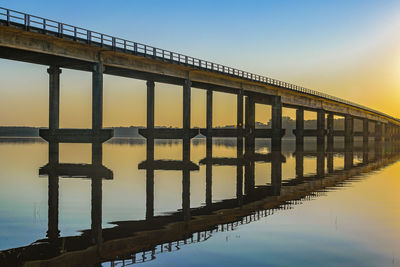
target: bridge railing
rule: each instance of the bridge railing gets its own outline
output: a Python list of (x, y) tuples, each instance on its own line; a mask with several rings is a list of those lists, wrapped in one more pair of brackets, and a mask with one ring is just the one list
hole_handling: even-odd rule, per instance
[(376, 110), (333, 96), (303, 87), (267, 77), (204, 60), (140, 43), (131, 41), (105, 34), (44, 18), (0, 7), (0, 20), (7, 25), (23, 26), (27, 30), (38, 31), (47, 34), (53, 34), (59, 37), (72, 38), (73, 40), (103, 47), (118, 51), (157, 59), (177, 64), (181, 64), (200, 69), (224, 74), (265, 84), (277, 86), (334, 101), (362, 109), (391, 119), (400, 122), (400, 120)]

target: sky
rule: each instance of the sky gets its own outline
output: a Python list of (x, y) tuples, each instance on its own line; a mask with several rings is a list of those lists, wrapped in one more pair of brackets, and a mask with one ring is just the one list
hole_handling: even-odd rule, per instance
[[(2, 0), (0, 6), (139, 42), (197, 57), (299, 85), (352, 101), (400, 118), (400, 2), (387, 0), (377, 1), (333, 0), (319, 1), (315, 0), (247, 1), (157, 1), (153, 0), (141, 1), (133, 0), (95, 1), (28, 1)], [(0, 125), (48, 126), (48, 77), (45, 66), (16, 62), (0, 59)], [(104, 80), (104, 126), (145, 125), (146, 118), (145, 109), (146, 89), (144, 81), (106, 76)], [(64, 69), (61, 78), (61, 127), (88, 128), (91, 124), (91, 73)], [(156, 83), (156, 108), (155, 125), (182, 126), (182, 91), (180, 87)], [(214, 126), (235, 124), (235, 96), (217, 93), (214, 102)], [(205, 91), (192, 88), (192, 126), (205, 127)], [(256, 120), (267, 122), (270, 116), (269, 107), (257, 107)], [(294, 116), (293, 110), (284, 110), (284, 115)]]

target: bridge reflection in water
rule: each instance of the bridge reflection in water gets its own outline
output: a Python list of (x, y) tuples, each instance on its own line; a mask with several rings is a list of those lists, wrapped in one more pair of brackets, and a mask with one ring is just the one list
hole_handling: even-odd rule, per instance
[[(243, 141), (236, 142), (237, 157), (213, 157), (212, 138), (206, 138), (206, 157), (200, 160), (198, 165), (190, 160), (190, 138), (183, 139), (182, 160), (154, 160), (154, 138), (147, 138), (146, 159), (137, 167), (146, 171), (146, 216), (144, 220), (111, 222), (115, 227), (102, 229), (102, 181), (106, 179), (113, 180), (113, 172), (102, 165), (102, 143), (92, 143), (92, 164), (67, 164), (59, 162), (59, 143), (49, 142), (49, 163), (39, 169), (40, 176), (48, 178), (48, 228), (46, 238), (35, 242), (29, 246), (9, 249), (1, 252), (0, 265), (5, 266), (26, 263), (30, 266), (37, 266), (41, 264), (48, 264), (52, 266), (75, 265), (98, 265), (104, 262), (110, 262), (112, 266), (125, 265), (152, 260), (160, 253), (179, 250), (181, 246), (206, 241), (217, 231), (233, 231), (243, 224), (247, 224), (273, 214), (277, 209), (290, 209), (294, 206), (324, 194), (332, 187), (342, 186), (354, 176), (386, 166), (400, 158), (400, 143), (378, 142), (371, 145), (365, 144), (360, 148), (342, 149), (331, 146), (326, 151), (313, 151), (309, 145), (297, 145), (294, 154), (296, 162), (296, 177), (282, 179), (282, 164), (287, 159), (284, 155), (289, 153), (283, 145), (283, 151), (274, 151), (268, 154), (256, 153), (255, 142), (248, 142), (244, 148)], [(58, 224), (59, 198), (59, 178), (76, 178), (91, 179), (91, 229), (84, 230), (81, 235), (61, 237)], [(182, 171), (182, 209), (168, 214), (154, 216), (154, 179), (156, 170)], [(236, 198), (213, 202), (212, 186), (214, 166), (236, 166)], [(206, 166), (205, 206), (190, 208), (190, 173), (199, 170), (201, 164)], [(271, 165), (271, 183), (262, 185), (255, 185), (255, 162)], [(304, 175), (304, 158), (317, 157), (316, 175)], [(344, 157), (344, 168), (334, 168), (333, 159), (336, 154)], [(355, 157), (359, 163), (353, 163)]]

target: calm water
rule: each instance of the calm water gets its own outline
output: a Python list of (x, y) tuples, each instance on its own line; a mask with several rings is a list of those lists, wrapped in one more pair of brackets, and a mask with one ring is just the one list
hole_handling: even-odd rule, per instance
[[(91, 247), (90, 242), (81, 237), (90, 236), (94, 231), (93, 218), (101, 218), (104, 246), (111, 240), (121, 240), (121, 256), (102, 248), (102, 266), (121, 266), (144, 261), (143, 265), (177, 266), (232, 265), (260, 265), (283, 266), (291, 265), (400, 266), (400, 162), (393, 160), (380, 164), (374, 163), (375, 151), (372, 143), (369, 159), (380, 169), (370, 170), (363, 164), (350, 170), (357, 170), (352, 178), (323, 189), (319, 182), (327, 178), (315, 177), (317, 161), (316, 157), (308, 156), (303, 158), (304, 178), (296, 176), (296, 156), (293, 141), (285, 141), (283, 147), (282, 180), (281, 197), (288, 193), (289, 188), (298, 189), (301, 184), (311, 183), (321, 189), (308, 191), (307, 186), (297, 198), (292, 195), (283, 203), (274, 192), (274, 183), (271, 177), (271, 163), (263, 161), (254, 161), (254, 179), (250, 186), (247, 180), (248, 170), (243, 168), (243, 184), (238, 183), (238, 166), (227, 166), (199, 164), (206, 155), (206, 142), (195, 138), (191, 143), (190, 161), (200, 169), (185, 172), (179, 169), (179, 163), (182, 159), (182, 143), (174, 140), (155, 143), (154, 159), (177, 160), (170, 163), (178, 170), (154, 170), (154, 192), (149, 192), (149, 170), (138, 169), (139, 164), (146, 160), (146, 142), (141, 140), (127, 139), (112, 140), (103, 145), (102, 164), (112, 172), (112, 179), (102, 179), (98, 188), (92, 191), (96, 184), (90, 178), (60, 177), (58, 188), (59, 195), (57, 228), (61, 231), (55, 241), (45, 237), (51, 227), (48, 223), (49, 203), (49, 175), (39, 175), (39, 169), (49, 162), (48, 144), (34, 139), (9, 140), (1, 139), (0, 146), (0, 248), (3, 259), (6, 250), (28, 246), (24, 251), (25, 258), (16, 260), (14, 264), (33, 259), (41, 260)], [(60, 144), (59, 163), (92, 163), (91, 144)], [(235, 139), (213, 140), (212, 157), (237, 158)], [(333, 163), (336, 170), (343, 169), (345, 165), (343, 153), (334, 153)], [(256, 152), (262, 154), (269, 153), (269, 142), (261, 141), (256, 144)], [(190, 190), (191, 221), (185, 220), (185, 204)], [(92, 193), (100, 197), (100, 212), (94, 212)], [(354, 152), (353, 165), (361, 164), (363, 153)], [(142, 240), (129, 243), (122, 240), (134, 236), (143, 236)], [(315, 144), (311, 141), (306, 144), (306, 150), (315, 150)], [(349, 173), (349, 171), (335, 172), (335, 179)], [(164, 228), (176, 222), (178, 228)], [(69, 259), (65, 258), (61, 262), (73, 264)], [(45, 250), (34, 250), (41, 245)], [(149, 201), (149, 194), (153, 196), (153, 202)], [(160, 231), (154, 236), (150, 231)], [(28, 253), (33, 246), (33, 256)], [(57, 252), (47, 250), (56, 247)], [(343, 146), (338, 142), (338, 151)], [(190, 180), (190, 184), (182, 181), (186, 179)], [(157, 244), (157, 237), (163, 242)], [(219, 213), (218, 219), (212, 214)], [(74, 169), (69, 164), (67, 170)], [(198, 224), (191, 223), (202, 219)]]

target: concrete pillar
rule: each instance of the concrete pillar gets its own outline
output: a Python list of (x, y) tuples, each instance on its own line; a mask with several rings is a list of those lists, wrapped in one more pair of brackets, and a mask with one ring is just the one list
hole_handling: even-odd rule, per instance
[[(191, 116), (191, 81), (186, 79), (183, 89), (183, 127), (184, 131), (183, 146), (183, 156), (182, 156), (184, 164), (188, 164), (190, 161), (190, 138)], [(182, 204), (183, 218), (185, 221), (190, 220), (190, 172), (189, 168), (185, 165), (184, 169), (182, 171)]]
[(237, 157), (238, 163), (236, 167), (237, 178), (236, 181), (236, 195), (238, 202), (239, 205), (241, 205), (243, 200), (243, 145), (243, 92), (244, 91), (240, 90), (237, 95), (237, 127), (238, 131), (237, 142)]
[(328, 173), (333, 173), (334, 171), (334, 153), (332, 152), (328, 152), (327, 155), (327, 169)]
[[(56, 173), (50, 173), (48, 179), (48, 227), (47, 236), (50, 240), (54, 240), (58, 238), (60, 232), (58, 228), (59, 193), (59, 178)], [(59, 157), (58, 148), (59, 144), (55, 142), (49, 142), (49, 165), (56, 166), (59, 162)]]
[(323, 177), (325, 173), (325, 111), (323, 110), (318, 110), (317, 113), (317, 133), (318, 131), (317, 140), (317, 153), (318, 151), (317, 158), (317, 176), (319, 177)]
[[(155, 102), (155, 82), (151, 80), (146, 81), (147, 91), (147, 124), (146, 126), (148, 130), (148, 135), (146, 141), (146, 159), (147, 163), (151, 166), (154, 161), (154, 134)], [(146, 219), (149, 220), (154, 217), (154, 169), (150, 168), (146, 168)]]
[(297, 150), (296, 148), (295, 157), (295, 163), (296, 179), (302, 179), (304, 175), (304, 154), (303, 147), (300, 147), (301, 150)]
[(245, 118), (246, 128), (245, 149), (246, 149), (245, 153), (246, 157), (245, 170), (245, 186), (244, 190), (247, 195), (252, 193), (255, 185), (255, 165), (254, 160), (252, 157), (255, 152), (255, 102), (252, 96), (247, 96), (245, 102), (245, 112), (246, 120)]
[[(153, 218), (154, 216), (154, 169), (152, 168), (147, 168), (146, 171), (146, 219), (148, 220)], [(146, 146), (146, 160), (148, 164), (148, 166), (152, 166), (152, 165), (154, 161), (154, 138), (149, 138), (149, 136), (146, 140), (147, 145)], [(146, 125), (149, 126), (149, 123)]]
[(334, 170), (334, 156), (333, 152), (334, 146), (334, 114), (330, 113), (328, 113), (327, 120), (327, 128), (328, 132), (327, 137), (327, 165), (328, 173), (332, 173)]
[[(188, 167), (187, 168), (187, 164), (182, 171), (182, 202), (183, 220), (188, 221), (186, 220), (190, 220), (190, 171)], [(184, 163), (188, 163), (190, 160), (190, 150), (184, 150), (183, 159), (184, 157)], [(190, 139), (184, 139), (184, 143), (186, 142), (190, 142)]]
[(183, 161), (187, 163), (190, 162), (190, 138), (191, 116), (191, 82), (190, 80), (186, 80), (184, 85), (183, 88), (183, 128), (184, 132), (183, 143)]
[(212, 141), (213, 113), (213, 91), (211, 90), (207, 90), (206, 107), (206, 127), (207, 131), (206, 142), (206, 156), (207, 160), (206, 167), (206, 205), (211, 205), (212, 203), (212, 164), (208, 161), (212, 159)]
[(101, 143), (95, 142), (97, 143), (92, 143), (92, 164), (95, 166), (101, 166), (102, 164), (102, 143)]
[(296, 151), (303, 151), (304, 149), (304, 109), (302, 108), (298, 108), (296, 111)]
[(246, 136), (245, 140), (246, 154), (254, 154), (255, 146), (255, 102), (251, 95), (246, 97), (245, 106), (245, 111), (246, 121), (245, 119), (246, 127)]
[(364, 118), (363, 121), (363, 163), (366, 164), (369, 162), (369, 120), (366, 118)]
[[(206, 157), (207, 161), (206, 166), (206, 204), (207, 206), (212, 204), (212, 164), (210, 161), (212, 158), (212, 145), (208, 145), (207, 143), (206, 150)], [(211, 137), (207, 137), (207, 139), (211, 139)]]
[(281, 134), (282, 128), (282, 106), (281, 97), (278, 96), (274, 96), (272, 100), (272, 133), (271, 150), (273, 151), (277, 151), (281, 152), (282, 146), (282, 138)]
[(154, 169), (146, 169), (146, 220), (152, 219), (154, 216)]
[(375, 125), (375, 160), (380, 160), (382, 156), (382, 150), (383, 148), (382, 143), (383, 131), (383, 127), (381, 122), (376, 122)]
[(354, 120), (352, 116), (350, 115), (346, 115), (345, 118), (345, 149), (347, 152), (353, 150), (354, 130)]
[(245, 186), (244, 190), (246, 195), (248, 195), (252, 193), (254, 189), (255, 185), (255, 164), (254, 160), (251, 157), (246, 160), (245, 169)]
[(49, 129), (52, 130), (59, 129), (59, 114), (60, 106), (59, 108), (60, 96), (60, 76), (61, 72), (62, 72), (60, 68), (55, 66), (50, 66), (47, 70), (47, 71), (49, 75)]
[(189, 137), (189, 132), (191, 125), (191, 82), (190, 80), (186, 80), (184, 85), (183, 88), (183, 128), (187, 136)]
[(375, 122), (375, 142), (380, 142), (382, 141), (383, 131), (383, 127), (381, 122)]
[(59, 199), (59, 177), (55, 174), (49, 174), (48, 183), (48, 229), (47, 234), (46, 236), (51, 240), (56, 240), (59, 236), (58, 221)]
[(101, 244), (102, 242), (102, 182), (101, 178), (94, 177), (92, 178), (91, 193), (91, 235), (92, 243), (95, 244)]
[[(93, 244), (100, 244), (102, 241), (102, 181), (101, 177), (92, 177), (91, 196), (91, 235)], [(92, 165), (97, 166), (102, 166), (102, 143), (92, 143)]]
[(353, 167), (353, 150), (354, 130), (354, 118), (350, 115), (346, 115), (345, 118), (345, 147), (344, 164), (345, 169), (349, 169)]
[(334, 114), (330, 113), (328, 113), (327, 118), (327, 131), (328, 129), (327, 137), (327, 149), (329, 152), (333, 151), (334, 141)]
[(103, 64), (100, 62), (95, 65), (94, 66), (92, 73), (92, 129), (96, 131), (102, 129), (103, 125), (102, 126), (103, 120), (102, 122), (103, 116), (103, 74), (104, 68)]
[(152, 138), (153, 136), (154, 125), (155, 111), (155, 82), (150, 80), (149, 79), (146, 83), (147, 87), (147, 128), (149, 132), (149, 137)]
[(325, 152), (323, 151), (318, 151), (317, 154), (317, 175), (319, 178), (323, 178), (325, 175)]
[(281, 156), (282, 156), (280, 151), (274, 151), (272, 152), (271, 171), (271, 181), (272, 195), (275, 196), (279, 196), (281, 191), (282, 177), (282, 165)]
[(211, 133), (213, 125), (213, 91), (211, 90), (207, 90), (206, 107), (206, 123), (207, 133), (207, 137), (211, 137)]
[(318, 110), (317, 113), (317, 133), (318, 131), (317, 140), (317, 151), (325, 151), (325, 111), (323, 110)]
[(390, 123), (386, 123), (388, 124), (385, 124), (385, 140), (386, 142), (390, 142), (391, 140), (391, 127)]
[(243, 159), (243, 145), (242, 141), (240, 144), (238, 141), (237, 146), (237, 160), (236, 172), (237, 176), (236, 183), (236, 196), (238, 200), (239, 204), (243, 203), (242, 202), (243, 194), (243, 163), (242, 165)]

